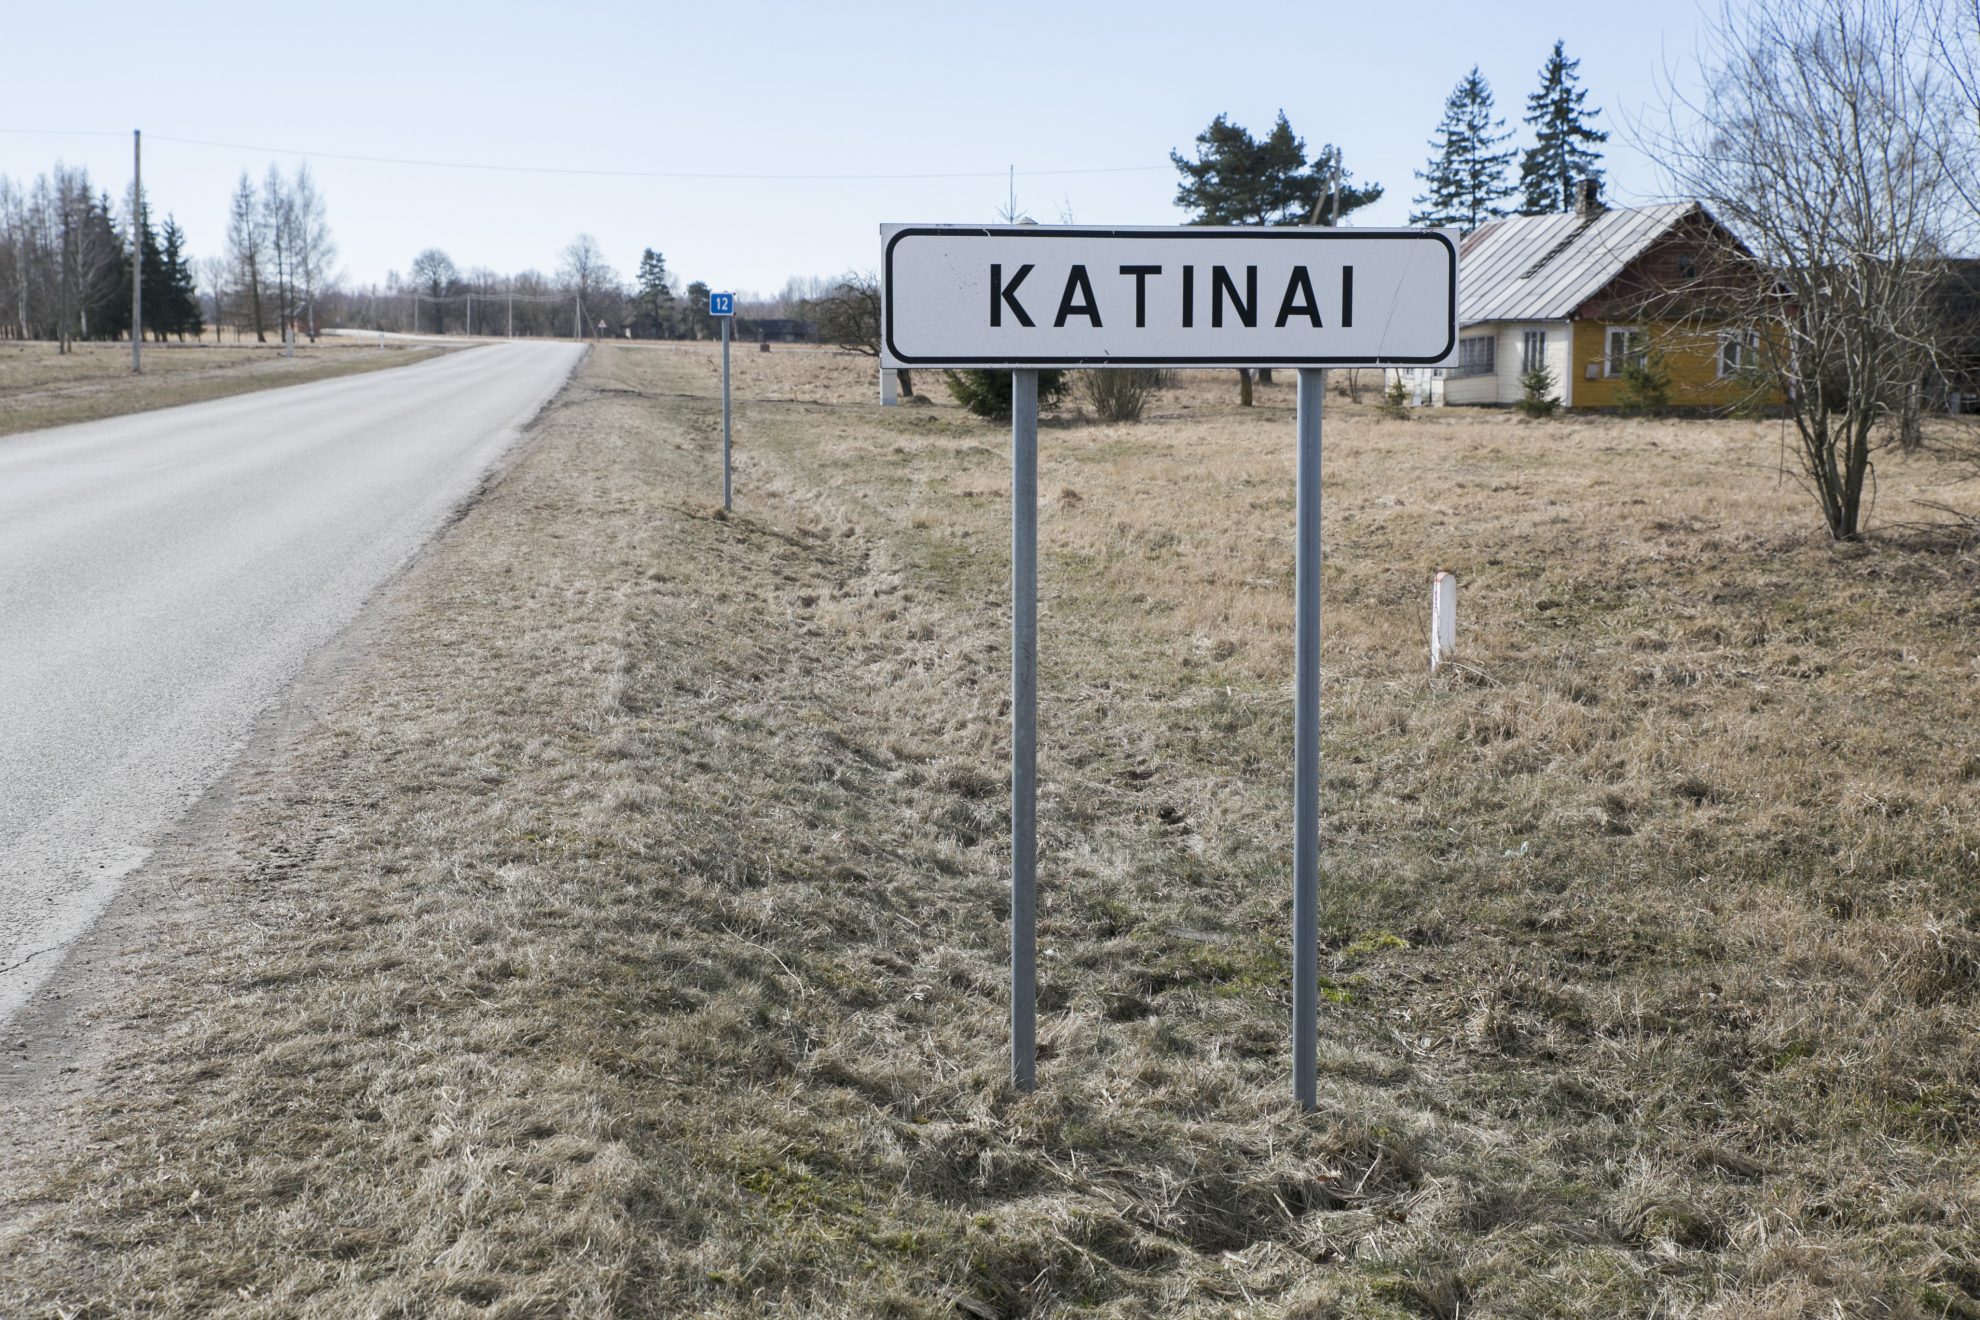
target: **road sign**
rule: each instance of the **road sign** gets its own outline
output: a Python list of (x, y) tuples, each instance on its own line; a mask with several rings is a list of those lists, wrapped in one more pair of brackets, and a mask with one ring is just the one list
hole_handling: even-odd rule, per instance
[(734, 294), (730, 292), (711, 292), (709, 308), (710, 314), (717, 317), (730, 317), (734, 315)]
[(1438, 364), (1456, 347), (1458, 254), (1454, 236), (1435, 230), (1349, 230), (1321, 227), (1082, 228), (882, 225), (883, 366), (1012, 369), (1012, 825), (1010, 1022), (1012, 1082), (1025, 1092), (1035, 1085), (1037, 397), (1038, 369), (1057, 367), (1298, 367), (1294, 621), (1294, 800), (1291, 1054), (1294, 1098), (1309, 1112), (1317, 1105), (1321, 484), (1323, 367)]
[(883, 364), (903, 367), (1324, 366), (1427, 365), (1444, 361), (1456, 344), (1457, 245), (1453, 235), (1437, 230), (1342, 229), (1312, 226), (1123, 228), (884, 225), (883, 235)]

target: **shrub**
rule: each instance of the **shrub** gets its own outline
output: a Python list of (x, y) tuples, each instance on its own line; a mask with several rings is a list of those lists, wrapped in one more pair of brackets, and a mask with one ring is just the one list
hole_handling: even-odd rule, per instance
[(1164, 373), (1157, 369), (1141, 368), (1086, 370), (1079, 376), (1079, 392), (1101, 420), (1112, 422), (1138, 422), (1148, 401), (1163, 382)]
[(1408, 391), (1400, 375), (1392, 379), (1391, 383), (1383, 393), (1379, 408), (1383, 416), (1397, 420), (1408, 420), (1411, 415)]
[(1624, 415), (1657, 415), (1669, 409), (1670, 377), (1660, 358), (1653, 354), (1640, 363), (1632, 361), (1624, 366), (1616, 398), (1618, 410)]
[(1553, 416), (1561, 407), (1561, 400), (1554, 394), (1555, 384), (1553, 373), (1543, 365), (1537, 364), (1522, 373), (1521, 380), (1523, 393), (1516, 406), (1527, 417), (1537, 419)]
[[(949, 389), (958, 402), (974, 415), (991, 419), (1009, 419), (1012, 412), (1012, 372), (1005, 370), (965, 369), (960, 371), (948, 370), (943, 372)], [(1067, 372), (1060, 370), (1039, 370), (1038, 375), (1038, 400), (1041, 410), (1055, 403), (1067, 387)]]

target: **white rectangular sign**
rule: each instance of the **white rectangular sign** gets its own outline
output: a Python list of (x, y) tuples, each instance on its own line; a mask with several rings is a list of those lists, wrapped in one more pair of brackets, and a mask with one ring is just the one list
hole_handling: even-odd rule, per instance
[(1340, 229), (1315, 226), (1111, 228), (1027, 225), (999, 227), (883, 224), (883, 364), (890, 367), (1323, 366), (1426, 365), (1442, 362), (1456, 345), (1458, 244), (1452, 234), (1435, 230)]

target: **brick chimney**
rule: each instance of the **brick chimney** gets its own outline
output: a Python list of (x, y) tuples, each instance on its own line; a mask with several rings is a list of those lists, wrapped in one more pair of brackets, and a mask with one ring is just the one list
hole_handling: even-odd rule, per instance
[(1583, 217), (1591, 217), (1607, 210), (1599, 196), (1600, 184), (1598, 179), (1590, 177), (1578, 180), (1575, 185), (1575, 213)]

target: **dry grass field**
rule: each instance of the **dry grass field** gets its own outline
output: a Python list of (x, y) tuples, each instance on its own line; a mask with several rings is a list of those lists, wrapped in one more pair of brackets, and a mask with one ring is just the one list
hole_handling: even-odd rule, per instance
[(299, 342), (294, 358), (284, 358), (279, 343), (238, 342), (145, 344), (143, 351), (144, 375), (131, 375), (129, 343), (80, 343), (63, 355), (52, 341), (0, 340), (0, 436), (229, 396), (251, 391), (408, 364), (445, 351), (432, 345), (399, 342), (381, 350), (374, 339), (325, 337), (315, 344)]
[[(93, 1140), (0, 1227), (0, 1314), (338, 1316), (1980, 1316), (1980, 551), (1946, 534), (1895, 529), (1931, 500), (1980, 505), (1980, 488), (1933, 455), (1879, 464), (1878, 536), (1838, 549), (1781, 466), (1777, 423), (1519, 419), (1453, 409), (1398, 423), (1330, 399), (1327, 476), (1321, 1109), (1304, 1117), (1288, 1104), (1292, 390), (1284, 378), (1241, 411), (1229, 373), (1186, 377), (1131, 428), (1049, 417), (1041, 437), (1041, 1088), (1012, 1094), (1004, 1057), (1008, 436), (946, 402), (878, 409), (869, 362), (816, 352), (737, 353), (737, 514), (720, 518), (714, 351), (604, 346), (541, 421), (528, 454), (398, 589), (390, 634), (323, 719), (242, 788), (230, 859), (169, 877), (205, 914), (163, 934), (145, 995), (110, 1014), (136, 1029), (85, 1117)], [(1437, 568), (1461, 575), (1460, 664), (1426, 674), (1427, 586)]]

